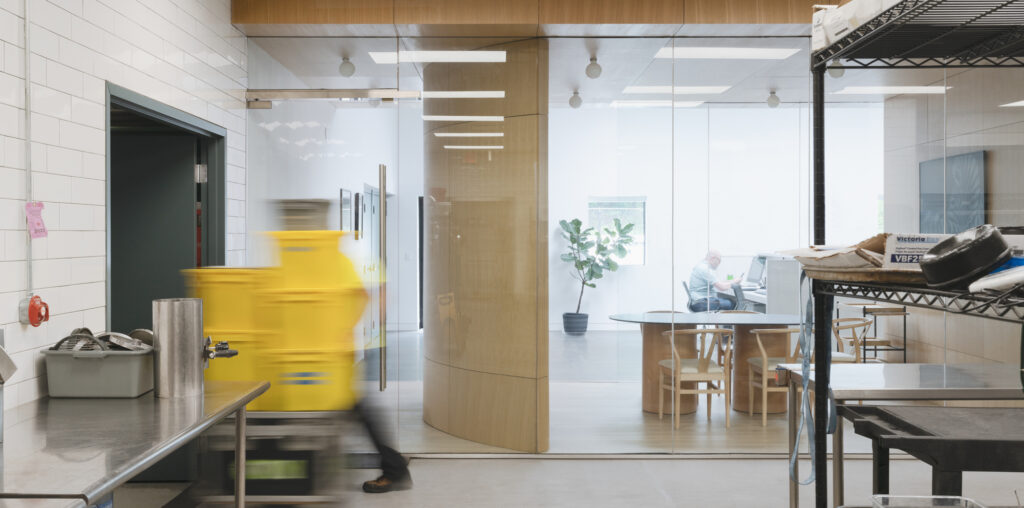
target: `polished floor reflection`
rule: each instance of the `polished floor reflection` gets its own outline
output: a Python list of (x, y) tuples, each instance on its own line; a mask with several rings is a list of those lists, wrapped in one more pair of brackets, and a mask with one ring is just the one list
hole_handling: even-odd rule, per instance
[[(714, 454), (727, 453), (786, 454), (787, 422), (785, 414), (769, 415), (767, 426), (763, 427), (757, 414), (752, 418), (745, 413), (733, 411), (731, 429), (724, 426), (724, 400), (720, 397), (712, 398), (712, 419), (708, 422), (703, 398), (695, 414), (683, 415), (680, 429), (673, 432), (669, 414), (663, 418), (641, 411), (641, 339), (639, 330), (593, 331), (582, 337), (572, 337), (555, 330), (550, 336), (550, 454), (630, 454), (653, 453)], [(367, 395), (396, 440), (399, 450), (405, 454), (466, 453), (517, 453), (510, 450), (467, 441), (437, 430), (424, 423), (422, 417), (421, 333), (404, 332), (392, 337), (388, 391), (378, 392), (375, 384), (367, 384)], [(846, 453), (870, 453), (870, 441), (857, 437), (847, 425)]]

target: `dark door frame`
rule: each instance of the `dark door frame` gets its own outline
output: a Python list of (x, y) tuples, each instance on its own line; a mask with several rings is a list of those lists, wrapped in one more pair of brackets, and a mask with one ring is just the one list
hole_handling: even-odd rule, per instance
[(206, 241), (207, 265), (221, 265), (225, 264), (226, 220), (226, 129), (189, 113), (179, 110), (126, 88), (107, 82), (105, 110), (106, 150), (105, 186), (106, 200), (106, 268), (106, 321), (108, 330), (111, 324), (111, 237), (110, 233), (111, 227), (111, 106), (115, 105), (130, 110), (136, 114), (197, 135), (201, 142), (207, 166), (207, 183), (205, 195), (208, 199), (205, 205), (204, 237)]

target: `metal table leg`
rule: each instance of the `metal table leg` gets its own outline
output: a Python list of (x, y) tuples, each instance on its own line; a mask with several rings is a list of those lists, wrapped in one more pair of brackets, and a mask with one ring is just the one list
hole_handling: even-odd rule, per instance
[[(788, 410), (787, 414), (788, 424), (788, 450), (791, 454), (797, 442), (797, 428), (799, 417), (799, 402), (797, 386), (791, 377), (788, 384)], [(798, 508), (799, 502), (799, 483), (791, 477), (789, 484), (789, 499), (791, 508)], [(797, 459), (793, 467), (793, 474), (799, 479), (799, 454), (797, 454)]]
[(889, 448), (879, 446), (876, 438), (872, 443), (873, 458), (872, 483), (872, 490), (873, 494), (890, 494), (889, 480), (890, 478), (889, 469)]
[(838, 419), (835, 431), (833, 435), (833, 489), (834, 507), (844, 506), (844, 464), (843, 441), (843, 418), (837, 417)]
[(962, 471), (940, 471), (936, 466), (932, 466), (932, 496), (962, 496)]
[(235, 508), (244, 508), (245, 504), (246, 453), (246, 411), (244, 405), (236, 412), (235, 435)]

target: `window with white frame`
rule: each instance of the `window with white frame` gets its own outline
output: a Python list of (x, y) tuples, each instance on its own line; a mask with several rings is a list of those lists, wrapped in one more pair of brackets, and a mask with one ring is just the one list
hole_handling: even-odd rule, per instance
[(588, 225), (603, 233), (605, 229), (615, 230), (614, 220), (619, 219), (623, 227), (633, 223), (634, 227), (630, 234), (634, 240), (627, 248), (628, 250), (626, 257), (618, 261), (620, 265), (643, 265), (645, 261), (645, 237), (646, 197), (590, 197), (588, 205)]

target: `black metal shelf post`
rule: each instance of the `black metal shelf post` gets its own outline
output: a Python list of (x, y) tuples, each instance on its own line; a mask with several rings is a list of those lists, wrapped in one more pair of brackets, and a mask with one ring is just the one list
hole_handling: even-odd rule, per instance
[[(825, 245), (824, 74), (827, 68), (927, 68), (1024, 67), (1024, 0), (902, 0), (825, 48), (812, 53), (810, 63), (813, 81), (813, 185), (814, 243)], [(831, 362), (831, 312), (835, 296), (846, 296), (940, 310), (1004, 321), (1024, 322), (1024, 300), (1007, 294), (988, 297), (930, 290), (924, 288), (814, 280), (811, 285), (814, 298), (816, 390), (814, 404), (815, 411), (816, 507), (828, 507), (826, 438), (828, 389), (819, 389), (829, 386), (829, 366)]]

